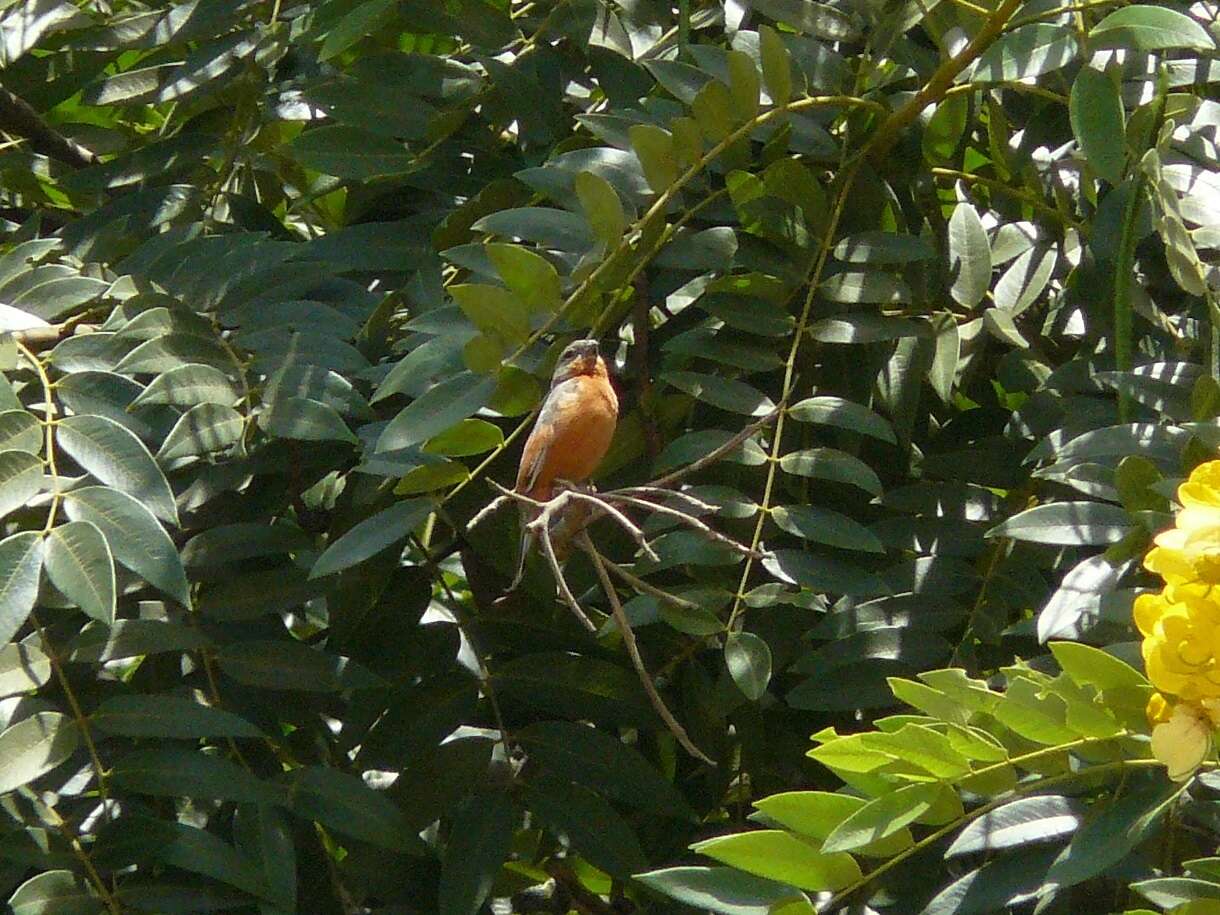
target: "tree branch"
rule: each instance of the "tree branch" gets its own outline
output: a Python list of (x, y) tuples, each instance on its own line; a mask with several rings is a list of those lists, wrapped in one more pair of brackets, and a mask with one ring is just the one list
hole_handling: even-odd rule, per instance
[(74, 168), (84, 168), (97, 162), (94, 154), (84, 147), (54, 130), (43, 119), (28, 103), (8, 90), (0, 87), (0, 130), (25, 140), (34, 151)]

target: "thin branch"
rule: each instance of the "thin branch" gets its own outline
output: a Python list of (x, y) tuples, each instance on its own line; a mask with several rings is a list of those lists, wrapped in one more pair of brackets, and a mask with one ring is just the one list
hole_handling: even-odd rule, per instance
[(83, 168), (95, 164), (96, 158), (91, 151), (54, 130), (45, 121), (28, 103), (10, 91), (0, 87), (0, 130), (26, 140), (34, 151), (74, 168)]
[(655, 479), (645, 485), (653, 488), (664, 488), (715, 462), (744, 442), (749, 437), (770, 423), (783, 413), (785, 404), (782, 400), (772, 411), (744, 428), (720, 446), (694, 462)]
[(653, 585), (629, 571), (622, 566), (604, 557), (603, 560), (609, 569), (621, 578), (626, 583), (640, 592), (652, 595), (658, 599), (682, 608), (690, 610), (701, 610), (700, 605), (694, 602)]
[(704, 522), (687, 513), (671, 507), (616, 493), (607, 493), (606, 496), (621, 500), (633, 505), (648, 508), (660, 514), (678, 519), (683, 523), (699, 531), (712, 540), (723, 544), (746, 556), (757, 559), (762, 558), (763, 554), (744, 545), (716, 531)]
[[(643, 553), (654, 562), (660, 562), (660, 558), (647, 540), (642, 530), (606, 498), (600, 498), (594, 495), (576, 490), (567, 490), (571, 498), (590, 504), (603, 511), (619, 523), (634, 539)], [(633, 498), (634, 503), (658, 510), (661, 507)], [(592, 516), (586, 521), (585, 526), (595, 520), (596, 516)]]
[(544, 553), (555, 577), (560, 592), (569, 608), (586, 629), (593, 633), (597, 633), (597, 628), (583, 611), (570, 589), (557, 558), (547, 529), (543, 528), (540, 534), (540, 538)]
[(585, 531), (581, 531), (577, 538), (577, 542), (591, 559), (603, 588), (611, 605), (613, 617), (621, 632), (626, 649), (652, 705), (680, 745), (692, 756), (712, 766), (717, 766), (714, 761), (694, 745), (683, 727), (672, 714), (658, 693), (639, 652), (634, 634), (602, 558)]
[(707, 512), (713, 512), (717, 511), (717, 506), (697, 498), (682, 490), (675, 490), (646, 485), (639, 485), (619, 488), (612, 491), (615, 495), (639, 495), (646, 498), (675, 498), (686, 502), (698, 511)]

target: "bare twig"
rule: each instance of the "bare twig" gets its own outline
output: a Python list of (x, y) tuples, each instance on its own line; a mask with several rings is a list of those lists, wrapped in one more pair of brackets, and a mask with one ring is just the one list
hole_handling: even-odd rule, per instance
[[(600, 497), (576, 490), (567, 490), (571, 498), (588, 503), (615, 519), (635, 540), (643, 553), (654, 562), (660, 562), (660, 558), (648, 542), (642, 530), (606, 498)], [(647, 503), (640, 500), (632, 500), (638, 503), (651, 507), (651, 503)], [(597, 517), (590, 516), (585, 526)]]
[(597, 628), (587, 616), (572, 593), (567, 583), (555, 553), (550, 537), (549, 531), (545, 527), (541, 530), (540, 537), (544, 553), (551, 567), (561, 594), (573, 613), (586, 629), (593, 633), (597, 633)]
[(674, 498), (685, 502), (701, 512), (713, 512), (717, 511), (717, 506), (697, 498), (685, 491), (645, 485), (624, 487), (611, 491), (615, 494), (636, 495), (646, 498)]
[(710, 526), (689, 514), (671, 507), (620, 494), (614, 493), (613, 498), (641, 507), (645, 507), (660, 514), (675, 518), (699, 531), (712, 540), (723, 544), (744, 555), (759, 559), (763, 555), (714, 530)]
[(624, 645), (653, 707), (681, 746), (692, 756), (712, 766), (717, 764), (693, 743), (683, 727), (675, 718), (659, 695), (639, 652), (634, 634), (602, 558), (585, 531), (581, 531), (576, 540), (591, 559), (611, 606), (614, 619), (622, 634)]
[(8, 90), (0, 87), (0, 130), (28, 141), (31, 148), (36, 152), (75, 168), (81, 168), (94, 164), (96, 159), (93, 153), (79, 144), (55, 131), (43, 119), (28, 103)]
[(699, 610), (701, 606), (694, 602), (653, 585), (630, 572), (617, 563), (603, 557), (603, 561), (607, 567), (629, 585), (637, 590), (679, 607), (690, 610)]
[(720, 446), (697, 460), (660, 477), (646, 484), (654, 488), (664, 488), (715, 462), (737, 447), (753, 434), (767, 425), (780, 415), (786, 405), (781, 401), (772, 411), (744, 428)]

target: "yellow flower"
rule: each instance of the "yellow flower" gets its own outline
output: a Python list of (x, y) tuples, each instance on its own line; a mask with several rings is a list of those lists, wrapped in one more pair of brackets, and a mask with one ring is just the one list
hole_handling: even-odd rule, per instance
[(1154, 692), (1147, 703), (1146, 710), (1146, 715), (1150, 723), (1154, 725), (1162, 724), (1169, 721), (1172, 713), (1171, 707), (1163, 694), (1159, 692)]
[(1175, 781), (1185, 780), (1196, 770), (1206, 757), (1212, 746), (1212, 722), (1208, 714), (1201, 708), (1189, 703), (1179, 703), (1174, 708), (1168, 721), (1157, 725), (1152, 732), (1151, 746), (1154, 757), (1166, 765), (1169, 777)]
[(1178, 489), (1178, 498), (1183, 507), (1175, 519), (1175, 528), (1163, 532), (1154, 539), (1155, 546), (1145, 558), (1144, 567), (1162, 576), (1170, 585), (1195, 581), (1205, 585), (1220, 584), (1220, 461), (1211, 461), (1198, 466)]
[(1181, 587), (1167, 586), (1161, 593), (1140, 595), (1136, 600), (1134, 610), (1135, 621), (1144, 637), (1142, 651), (1148, 676), (1158, 690), (1189, 700), (1220, 698), (1220, 603), (1201, 595), (1188, 586)]

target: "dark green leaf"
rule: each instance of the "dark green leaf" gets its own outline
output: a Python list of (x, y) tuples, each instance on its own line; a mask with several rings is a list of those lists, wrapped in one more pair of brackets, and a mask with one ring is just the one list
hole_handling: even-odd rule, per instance
[(450, 832), (450, 838), (442, 859), (439, 895), (439, 915), (475, 915), (491, 891), (493, 880), (509, 853), (518, 815), (510, 799), (504, 793), (491, 793), (469, 800), (457, 809)]
[(278, 787), (262, 781), (241, 766), (218, 756), (192, 750), (164, 747), (131, 752), (116, 761), (110, 771), (110, 784), (114, 791), (169, 797), (180, 796), (257, 803), (282, 803), (286, 796)]
[(310, 573), (310, 579), (336, 573), (366, 560), (392, 545), (402, 541), (428, 516), (432, 509), (431, 501), (423, 499), (414, 499), (396, 503), (359, 523), (328, 546), (315, 563)]
[(591, 788), (616, 800), (654, 814), (689, 819), (693, 813), (681, 794), (650, 765), (638, 751), (605, 732), (572, 721), (535, 722), (515, 733), (514, 737), (529, 753), (531, 760), (550, 772)]
[(0, 796), (32, 782), (64, 762), (76, 749), (79, 743), (79, 731), (75, 722), (67, 716), (50, 711), (37, 712), (0, 732)]
[(1125, 115), (1118, 85), (1109, 75), (1091, 67), (1083, 67), (1077, 74), (1072, 86), (1069, 109), (1073, 131), (1089, 163), (1099, 176), (1117, 186), (1122, 180), (1125, 168)]
[(24, 531), (0, 540), (0, 643), (9, 641), (24, 624), (29, 613), (35, 607), (44, 559), (44, 544), (41, 534), (30, 531)]
[(350, 688), (359, 689), (382, 685), (379, 679), (349, 658), (322, 652), (290, 638), (271, 641), (249, 640), (225, 646), (217, 654), (218, 665), (226, 674), (241, 683), (266, 689), (318, 692), (334, 692)]
[(106, 733), (122, 736), (182, 739), (192, 739), (208, 737), (262, 737), (260, 730), (233, 713), (199, 703), (187, 697), (172, 695), (125, 695), (112, 697), (103, 701), (90, 716), (91, 723)]
[(181, 561), (172, 541), (160, 523), (142, 503), (123, 492), (99, 486), (93, 486), (69, 491), (64, 498), (64, 509), (72, 520), (90, 522), (101, 531), (115, 559), (185, 606), (190, 607), (190, 593)]
[(130, 495), (148, 508), (157, 517), (175, 525), (179, 522), (173, 494), (164, 475), (145, 446), (129, 431), (111, 420), (98, 416), (71, 416), (60, 421), (56, 428), (56, 440), (58, 445), (99, 481)]
[(227, 449), (240, 440), (244, 426), (244, 417), (230, 406), (212, 402), (204, 402), (194, 406), (181, 416), (164, 441), (157, 454), (157, 460), (166, 461), (184, 457), (204, 455)]
[(746, 697), (752, 701), (758, 701), (765, 693), (771, 677), (772, 669), (772, 654), (769, 646), (765, 640), (751, 632), (732, 632), (726, 637), (724, 650), (726, 664), (734, 682)]
[(43, 562), (48, 577), (58, 590), (71, 600), (88, 615), (108, 625), (113, 621), (115, 613), (116, 587), (113, 556), (105, 538), (97, 526), (87, 521), (72, 521), (53, 528), (46, 537)]

